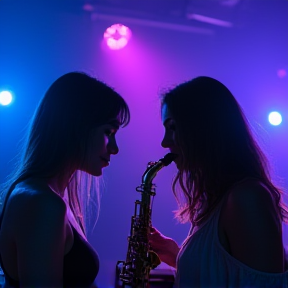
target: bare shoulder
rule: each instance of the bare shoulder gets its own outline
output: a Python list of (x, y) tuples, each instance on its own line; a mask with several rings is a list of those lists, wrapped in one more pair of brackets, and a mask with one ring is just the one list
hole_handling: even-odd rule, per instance
[(8, 200), (4, 218), (3, 223), (8, 221), (11, 226), (17, 229), (23, 225), (27, 228), (29, 222), (31, 223), (35, 223), (35, 219), (40, 222), (45, 222), (49, 221), (53, 222), (53, 219), (64, 219), (66, 212), (66, 207), (65, 203), (61, 197), (53, 192), (48, 188), (43, 185), (34, 184), (20, 183), (13, 191)]
[(232, 216), (232, 218), (237, 217), (251, 219), (256, 217), (260, 221), (265, 219), (265, 215), (274, 218), (279, 220), (274, 199), (270, 191), (259, 181), (255, 179), (249, 179), (232, 187), (228, 192), (225, 210), (229, 217)]
[(243, 199), (246, 200), (247, 198), (251, 200), (264, 200), (262, 201), (272, 200), (272, 196), (270, 192), (259, 180), (255, 179), (248, 179), (235, 185), (230, 188), (228, 192), (230, 200), (236, 199), (239, 200)]
[[(22, 287), (38, 287), (40, 282), (44, 287), (63, 287), (62, 283), (63, 279), (63, 259), (65, 251), (67, 219), (66, 216), (66, 205), (62, 198), (47, 187), (38, 183), (25, 182), (16, 186), (9, 198), (3, 219), (1, 232), (0, 243), (2, 238), (2, 248), (6, 250), (2, 255), (2, 259), (7, 264), (6, 266), (15, 279), (18, 279)], [(10, 255), (14, 255), (13, 260)]]
[(228, 192), (227, 198), (222, 211), (221, 223), (218, 223), (223, 226), (229, 245), (232, 256), (233, 256), (245, 264), (255, 269), (266, 272), (282, 272), (283, 268), (283, 248), (281, 222), (279, 217), (274, 199), (270, 191), (262, 184), (259, 181), (251, 179), (234, 186)]
[(65, 203), (62, 198), (51, 190), (46, 186), (42, 184), (29, 182), (27, 183), (22, 183), (18, 184), (11, 195), (11, 202), (15, 205), (23, 206), (24, 203), (30, 207), (31, 209), (36, 203), (42, 206), (43, 205), (49, 207), (48, 203), (49, 204), (54, 204), (56, 210), (61, 209), (59, 210), (65, 209)]

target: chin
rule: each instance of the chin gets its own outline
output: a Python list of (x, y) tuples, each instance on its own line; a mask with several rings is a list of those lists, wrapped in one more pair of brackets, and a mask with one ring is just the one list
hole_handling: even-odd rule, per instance
[(175, 164), (178, 170), (181, 170), (181, 163), (177, 162), (175, 162)]
[(102, 173), (102, 168), (101, 170), (96, 172), (95, 170), (95, 173), (92, 174), (91, 172), (92, 177), (93, 176), (97, 176), (96, 177), (102, 176), (103, 172)]
[(95, 170), (89, 169), (89, 170), (87, 169), (85, 170), (81, 170), (83, 171), (92, 176), (93, 176), (97, 177), (102, 175), (102, 169), (96, 169), (98, 170), (94, 169)]
[[(173, 160), (173, 161), (177, 167), (178, 169), (179, 163), (177, 160), (178, 159)], [(175, 160), (176, 160), (176, 161), (175, 162)]]

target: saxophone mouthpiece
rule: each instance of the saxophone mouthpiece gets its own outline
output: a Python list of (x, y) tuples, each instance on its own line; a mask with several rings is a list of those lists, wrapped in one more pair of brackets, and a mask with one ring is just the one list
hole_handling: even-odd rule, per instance
[(174, 153), (170, 153), (166, 154), (162, 159), (159, 160), (164, 164), (162, 165), (166, 166), (170, 165), (173, 160), (175, 160), (178, 155)]

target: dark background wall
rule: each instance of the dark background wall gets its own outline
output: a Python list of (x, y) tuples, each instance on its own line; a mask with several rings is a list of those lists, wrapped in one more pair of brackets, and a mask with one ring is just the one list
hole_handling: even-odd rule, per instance
[[(84, 71), (95, 76), (109, 84), (122, 94), (130, 106), (132, 115), (131, 125), (119, 131), (118, 138), (120, 154), (112, 158), (110, 167), (106, 168), (103, 177), (105, 184), (103, 191), (100, 218), (94, 230), (90, 232), (89, 239), (98, 252), (101, 260), (101, 266), (97, 282), (100, 287), (113, 287), (116, 260), (125, 260), (127, 248), (127, 237), (130, 227), (130, 220), (134, 210), (134, 201), (140, 197), (134, 189), (139, 185), (148, 161), (157, 160), (167, 153), (160, 145), (164, 130), (161, 123), (158, 98), (159, 92), (180, 82), (199, 75), (207, 75), (218, 79), (228, 86), (243, 107), (271, 161), (274, 170), (273, 179), (288, 191), (288, 133), (288, 87), (287, 76), (280, 78), (277, 74), (278, 69), (288, 69), (288, 0), (215, 1), (207, 0), (190, 2), (202, 13), (212, 14), (216, 1), (222, 7), (231, 5), (230, 15), (227, 10), (221, 15), (233, 23), (233, 27), (221, 27), (210, 24), (191, 22), (192, 32), (183, 31), (177, 26), (170, 27), (167, 23), (188, 24), (180, 16), (175, 19), (162, 9), (170, 4), (173, 12), (181, 10), (190, 1), (138, 1), (135, 7), (128, 1), (99, 1), (112, 17), (95, 17), (92, 13), (81, 9), (86, 1), (42, 1), (0, 0), (0, 89), (8, 88), (14, 91), (15, 101), (11, 107), (0, 107), (0, 182), (3, 182), (12, 169), (18, 149), (18, 144), (37, 104), (50, 84), (61, 75), (67, 72), (76, 70)], [(176, 204), (171, 191), (171, 183), (176, 170), (173, 164), (160, 172), (155, 180), (157, 187), (153, 210), (153, 224), (168, 236), (175, 238), (180, 245), (186, 235), (190, 225), (179, 225), (173, 217), (172, 211), (176, 209)], [(143, 22), (125, 20), (123, 24), (131, 28), (133, 35), (130, 42), (123, 50), (110, 51), (102, 45), (102, 35), (106, 28), (126, 13), (128, 8), (136, 11), (132, 18), (140, 18)], [(274, 109), (279, 110), (283, 117), (283, 124), (277, 127), (270, 126), (267, 120), (267, 113)], [(147, 21), (151, 14), (140, 13), (144, 8), (160, 12)], [(288, 229), (284, 227), (285, 244), (288, 244)], [(161, 27), (153, 26), (154, 21), (159, 21)]]

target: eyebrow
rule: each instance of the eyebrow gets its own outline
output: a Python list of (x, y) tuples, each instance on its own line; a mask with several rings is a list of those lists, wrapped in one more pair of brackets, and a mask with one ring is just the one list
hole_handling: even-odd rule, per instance
[(108, 122), (108, 124), (109, 124), (115, 128), (115, 129), (119, 129), (120, 125), (120, 122), (116, 119), (114, 119)]
[(163, 125), (166, 126), (169, 121), (172, 121), (172, 118), (168, 118), (164, 121)]

